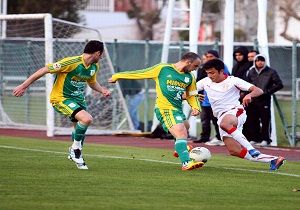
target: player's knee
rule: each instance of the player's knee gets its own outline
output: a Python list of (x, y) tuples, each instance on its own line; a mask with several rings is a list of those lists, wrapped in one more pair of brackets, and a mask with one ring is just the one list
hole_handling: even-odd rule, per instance
[(91, 116), (87, 116), (82, 120), (83, 124), (90, 125), (93, 121), (93, 117)]

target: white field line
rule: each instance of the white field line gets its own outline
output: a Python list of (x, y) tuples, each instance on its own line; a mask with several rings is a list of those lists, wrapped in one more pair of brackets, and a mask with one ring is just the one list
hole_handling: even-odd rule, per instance
[[(174, 164), (178, 165), (181, 163), (169, 161), (156, 160), (150, 159), (137, 158), (129, 157), (115, 156), (101, 155), (83, 154), (86, 156), (104, 158), (116, 159), (135, 160), (149, 162), (161, 163), (168, 164)], [(263, 173), (267, 174), (280, 175), (294, 177), (299, 177), (300, 179), (300, 175), (298, 174), (294, 174), (278, 172), (279, 171), (273, 172), (269, 171), (257, 170), (247, 169), (239, 168), (225, 167), (221, 167), (207, 166), (205, 167), (217, 168), (221, 168), (227, 170), (244, 171), (258, 173)], [(29, 148), (17, 147), (2, 145), (0, 145), (0, 148), (12, 149), (26, 151), (41, 152), (45, 153), (58, 154), (66, 155), (69, 153), (63, 152), (53, 151), (49, 150), (45, 150)]]

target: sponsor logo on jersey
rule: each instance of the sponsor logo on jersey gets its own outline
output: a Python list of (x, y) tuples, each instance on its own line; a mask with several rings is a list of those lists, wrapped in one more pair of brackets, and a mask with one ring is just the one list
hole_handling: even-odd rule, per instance
[(181, 88), (185, 88), (188, 86), (186, 84), (175, 80), (168, 80), (166, 81), (167, 85), (181, 87)]
[(172, 78), (172, 75), (169, 74), (167, 77), (168, 78)]
[(59, 63), (55, 63), (54, 62), (53, 67), (55, 70), (60, 70), (61, 68), (61, 64)]

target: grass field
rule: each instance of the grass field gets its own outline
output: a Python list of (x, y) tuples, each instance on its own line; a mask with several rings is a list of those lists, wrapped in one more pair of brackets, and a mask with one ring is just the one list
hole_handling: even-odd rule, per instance
[(172, 151), (160, 149), (144, 149), (132, 147), (124, 147), (93, 144), (86, 144), (84, 154), (90, 170), (78, 170), (73, 162), (68, 160), (66, 151), (70, 143), (66, 142), (27, 139), (0, 136), (1, 171), (0, 192), (0, 210), (37, 209), (61, 209), (65, 210), (72, 209), (135, 209), (139, 210), (146, 209), (270, 209), (300, 209), (300, 192), (292, 189), (300, 189), (300, 162), (288, 162), (277, 172), (269, 172), (266, 164), (251, 162), (223, 155), (213, 154), (213, 158), (202, 169), (182, 172), (177, 160), (171, 156)]

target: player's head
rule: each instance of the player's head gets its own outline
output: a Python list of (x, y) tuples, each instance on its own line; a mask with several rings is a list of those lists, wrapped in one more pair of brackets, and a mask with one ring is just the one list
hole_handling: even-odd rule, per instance
[(96, 40), (93, 40), (89, 41), (86, 45), (84, 49), (84, 53), (87, 54), (93, 55), (95, 64), (97, 62), (98, 62), (102, 55), (104, 50), (104, 46), (103, 42)]
[(191, 52), (189, 52), (185, 54), (181, 57), (181, 61), (185, 63), (184, 68), (183, 66), (183, 71), (186, 72), (190, 72), (199, 68), (200, 64), (201, 64), (201, 60), (198, 54)]
[(210, 60), (205, 63), (202, 68), (205, 70), (209, 78), (214, 82), (218, 82), (222, 81), (226, 78), (224, 72), (224, 64), (222, 60), (218, 59), (212, 59), (214, 60)]

